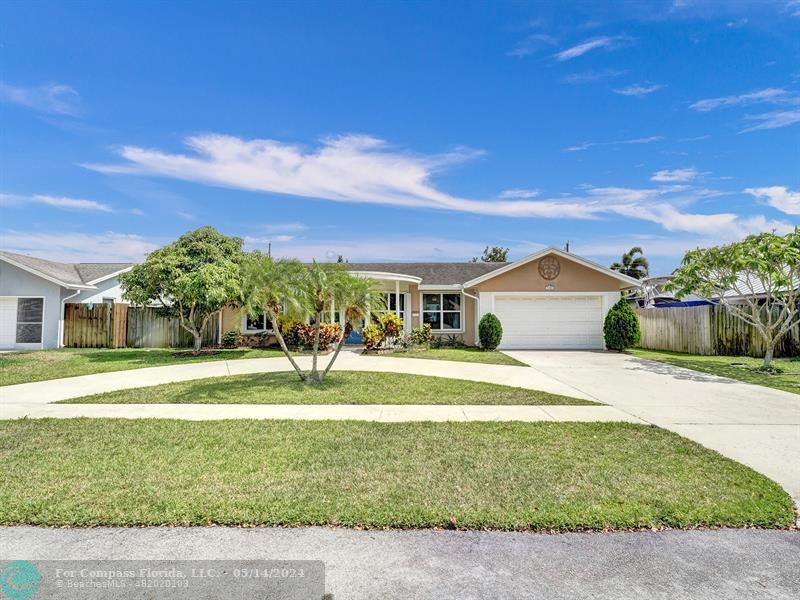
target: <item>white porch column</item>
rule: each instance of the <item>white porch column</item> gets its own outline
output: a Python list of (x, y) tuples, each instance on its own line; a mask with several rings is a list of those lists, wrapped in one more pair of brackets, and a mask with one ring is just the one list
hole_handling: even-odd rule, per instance
[(400, 307), (400, 288), (399, 281), (395, 279), (395, 300), (396, 304), (395, 313), (399, 318), (401, 316)]

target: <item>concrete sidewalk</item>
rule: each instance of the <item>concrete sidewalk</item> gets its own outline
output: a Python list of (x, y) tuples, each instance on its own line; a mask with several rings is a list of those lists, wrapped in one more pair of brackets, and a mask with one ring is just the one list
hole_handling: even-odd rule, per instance
[(775, 600), (794, 600), (800, 596), (800, 533), (789, 531), (735, 530), (569, 534), (551, 535), (530, 533), (416, 530), (404, 531), (363, 531), (323, 528), (128, 528), (54, 529), (17, 527), (0, 529), (0, 556), (32, 560), (59, 559), (178, 559), (323, 560), (326, 566), (326, 590), (336, 599), (414, 598), (420, 600), (459, 600), (467, 598), (534, 598), (544, 600), (569, 600), (589, 598), (601, 600), (677, 599), (712, 600), (769, 598)]

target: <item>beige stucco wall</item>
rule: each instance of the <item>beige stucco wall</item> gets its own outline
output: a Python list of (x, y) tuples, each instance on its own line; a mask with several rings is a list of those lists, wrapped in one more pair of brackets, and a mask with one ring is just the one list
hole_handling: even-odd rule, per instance
[(232, 330), (241, 332), (241, 308), (235, 308), (227, 307), (223, 309), (222, 330), (223, 333)]
[[(462, 313), (462, 324), (463, 332), (450, 332), (446, 331), (438, 332), (433, 332), (433, 336), (443, 336), (456, 335), (461, 337), (466, 345), (476, 345), (475, 323), (476, 305), (476, 301), (463, 295), (464, 306)], [(420, 291), (416, 285), (409, 286), (409, 291), (411, 298), (411, 327), (421, 327), (420, 300)], [(426, 290), (422, 293), (459, 293), (459, 290)]]
[[(539, 259), (527, 263), (490, 279), (478, 285), (477, 289), (481, 292), (543, 292), (547, 291), (568, 292), (604, 292), (619, 291), (620, 283), (618, 279), (559, 256), (556, 257), (560, 265), (560, 274), (553, 280), (549, 281), (542, 278), (538, 271)], [(550, 291), (544, 288), (551, 283), (555, 289)]]

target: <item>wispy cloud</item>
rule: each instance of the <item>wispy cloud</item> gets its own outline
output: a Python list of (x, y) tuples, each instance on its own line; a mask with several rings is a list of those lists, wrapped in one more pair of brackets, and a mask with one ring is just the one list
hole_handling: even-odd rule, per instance
[(564, 83), (576, 85), (583, 84), (595, 83), (608, 80), (623, 75), (626, 71), (608, 68), (609, 69), (591, 70), (564, 76), (561, 80)]
[(81, 98), (77, 91), (70, 86), (62, 84), (49, 84), (31, 87), (17, 86), (4, 82), (0, 82), (0, 100), (6, 102), (22, 106), (38, 112), (74, 116), (79, 112)]
[(743, 191), (752, 195), (759, 199), (764, 201), (769, 205), (784, 213), (792, 215), (800, 215), (800, 192), (795, 192), (784, 186), (769, 186), (771, 187), (748, 188)]
[(523, 40), (517, 44), (515, 48), (506, 53), (509, 56), (520, 58), (526, 57), (536, 53), (544, 46), (551, 46), (556, 43), (556, 39), (547, 34), (541, 33), (536, 33), (528, 36)]
[(23, 195), (0, 193), (0, 204), (5, 205), (41, 204), (64, 210), (96, 211), (97, 212), (113, 212), (113, 209), (108, 205), (94, 200), (80, 199), (61, 196), (43, 195), (33, 195), (29, 196)]
[(663, 140), (663, 136), (651, 136), (647, 137), (644, 137), (618, 141), (604, 142), (583, 142), (563, 149), (568, 152), (584, 151), (597, 146), (609, 146), (635, 144), (647, 144), (657, 142)]
[(648, 85), (638, 84), (633, 84), (625, 87), (612, 90), (617, 94), (642, 98), (665, 87), (663, 84), (652, 84)]
[(699, 100), (691, 104), (690, 108), (702, 112), (708, 112), (719, 108), (760, 103), (772, 103), (784, 101), (789, 97), (789, 93), (783, 88), (775, 88), (771, 87), (740, 94)]
[(540, 190), (536, 189), (510, 189), (502, 191), (499, 195), (499, 198), (508, 199), (525, 199), (532, 198), (536, 197), (540, 195)]
[(32, 231), (5, 230), (0, 233), (4, 250), (32, 255), (47, 259), (63, 262), (134, 262), (142, 260), (147, 253), (153, 251), (160, 245), (159, 241), (147, 239), (139, 235), (113, 232), (90, 234), (75, 232), (59, 232), (47, 233)]
[[(685, 186), (662, 186), (651, 188), (599, 187), (586, 186), (580, 193), (541, 199), (530, 189), (505, 190), (505, 197), (491, 200), (470, 199), (445, 193), (432, 183), (433, 175), (450, 166), (481, 154), (470, 150), (460, 150), (438, 155), (419, 155), (391, 147), (383, 141), (366, 136), (346, 136), (324, 139), (319, 147), (309, 150), (272, 140), (244, 140), (230, 136), (207, 135), (186, 140), (193, 153), (188, 155), (128, 146), (120, 151), (126, 163), (113, 165), (86, 165), (94, 170), (111, 174), (144, 174), (190, 181), (201, 184), (305, 197), (321, 200), (387, 205), (418, 209), (434, 209), (495, 216), (559, 219), (599, 219), (611, 214), (658, 223), (670, 231), (710, 231), (717, 227), (737, 227), (741, 219), (735, 214), (693, 214), (683, 210), (689, 203), (718, 194), (712, 190), (690, 189)], [(615, 142), (623, 144), (649, 143), (662, 138), (655, 136)]]
[(682, 169), (666, 170), (661, 170), (657, 171), (651, 176), (650, 180), (656, 182), (662, 183), (677, 182), (688, 182), (698, 178), (699, 172), (694, 168), (680, 168)]
[(745, 116), (745, 120), (756, 121), (757, 123), (740, 131), (739, 133), (744, 133), (761, 130), (780, 128), (788, 126), (800, 122), (800, 109), (795, 110), (781, 111), (775, 111), (764, 113)]
[(581, 43), (561, 51), (554, 55), (555, 59), (560, 62), (571, 60), (594, 50), (603, 48), (608, 49), (612, 49), (619, 46), (624, 42), (628, 40), (627, 36), (619, 35), (617, 36), (605, 36), (588, 39)]

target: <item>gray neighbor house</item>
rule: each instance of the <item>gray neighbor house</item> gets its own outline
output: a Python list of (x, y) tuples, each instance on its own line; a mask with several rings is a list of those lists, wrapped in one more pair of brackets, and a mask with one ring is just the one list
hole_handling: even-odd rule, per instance
[(64, 304), (69, 303), (85, 303), (120, 302), (122, 294), (117, 275), (129, 270), (133, 263), (61, 263), (0, 250), (0, 350), (17, 350), (53, 348), (62, 346)]

